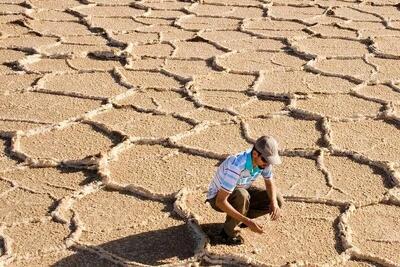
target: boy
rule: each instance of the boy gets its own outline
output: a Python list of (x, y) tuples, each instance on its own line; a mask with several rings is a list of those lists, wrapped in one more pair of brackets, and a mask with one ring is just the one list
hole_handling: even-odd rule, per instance
[[(262, 136), (256, 140), (252, 148), (240, 153), (228, 157), (218, 168), (216, 173), (211, 181), (207, 195), (207, 200), (216, 211), (223, 212), (227, 214), (224, 226), (221, 232), (222, 242), (230, 245), (241, 244), (245, 241), (234, 229), (240, 223), (240, 228), (248, 227), (253, 231), (257, 233), (263, 233), (262, 227), (252, 219), (268, 213), (272, 214), (270, 219), (275, 220), (280, 217), (283, 198), (277, 191), (272, 172), (272, 165), (276, 165), (281, 163), (281, 159), (278, 153), (278, 143), (272, 136)], [(266, 190), (262, 190), (251, 186), (260, 174), (264, 178)]]

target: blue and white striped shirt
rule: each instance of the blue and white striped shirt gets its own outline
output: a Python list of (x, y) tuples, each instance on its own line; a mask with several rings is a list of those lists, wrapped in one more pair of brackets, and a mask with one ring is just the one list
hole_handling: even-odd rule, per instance
[(215, 197), (220, 189), (224, 189), (224, 190), (229, 192), (233, 192), (236, 187), (249, 188), (251, 185), (257, 178), (260, 174), (263, 178), (267, 180), (273, 177), (271, 164), (264, 169), (260, 169), (257, 167), (253, 168), (251, 151), (253, 150), (251, 149), (246, 150), (246, 151), (230, 156), (222, 162), (222, 163), (218, 168), (209, 186), (209, 189), (207, 195), (207, 199), (211, 199)]

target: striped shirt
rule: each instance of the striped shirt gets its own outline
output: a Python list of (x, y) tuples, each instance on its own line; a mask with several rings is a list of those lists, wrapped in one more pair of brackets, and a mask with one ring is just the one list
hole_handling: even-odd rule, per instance
[(228, 192), (232, 193), (236, 187), (249, 188), (251, 185), (257, 178), (260, 174), (263, 178), (267, 180), (273, 177), (271, 164), (264, 169), (261, 169), (257, 167), (253, 168), (252, 157), (251, 153), (252, 149), (245, 150), (246, 151), (230, 156), (222, 162), (222, 163), (218, 168), (209, 186), (207, 195), (207, 199), (211, 199), (215, 197), (220, 189), (223, 189)]

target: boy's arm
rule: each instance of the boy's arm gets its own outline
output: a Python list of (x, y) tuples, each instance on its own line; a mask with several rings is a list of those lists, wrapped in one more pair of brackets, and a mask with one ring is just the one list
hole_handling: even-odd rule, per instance
[(236, 220), (241, 222), (248, 226), (251, 230), (257, 233), (263, 233), (263, 231), (260, 225), (259, 225), (249, 218), (243, 215), (234, 208), (228, 201), (228, 197), (230, 194), (229, 192), (222, 189), (218, 191), (216, 199), (216, 206), (223, 211), (229, 216), (235, 219)]
[(274, 179), (264, 179), (267, 193), (268, 193), (269, 200), (270, 204), (269, 204), (271, 212), (271, 219), (274, 220), (278, 219), (280, 216), (280, 210), (277, 199), (277, 188), (275, 184)]

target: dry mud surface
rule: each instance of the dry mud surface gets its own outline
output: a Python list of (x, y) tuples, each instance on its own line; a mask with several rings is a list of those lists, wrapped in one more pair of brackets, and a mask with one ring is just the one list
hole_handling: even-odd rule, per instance
[[(203, 0), (199, 2), (163, 0), (0, 0), (0, 266), (136, 266), (171, 265), (335, 266), (400, 266), (400, 2), (395, 0)], [(204, 203), (205, 191), (216, 167), (227, 155), (246, 149), (261, 134), (272, 134), (280, 141), (283, 164), (275, 168), (276, 181), (286, 200), (281, 220), (271, 221), (267, 215), (258, 219), (266, 232), (259, 236), (244, 228), (245, 245), (231, 247), (211, 242), (208, 236), (216, 231), (225, 218)]]

